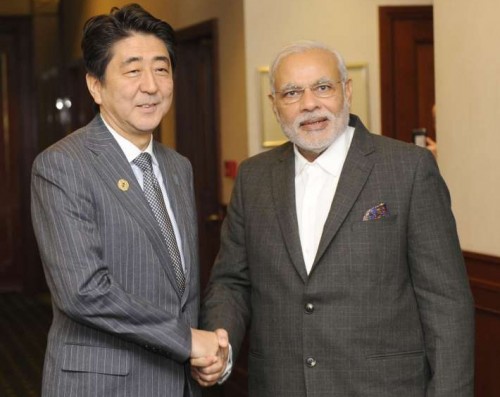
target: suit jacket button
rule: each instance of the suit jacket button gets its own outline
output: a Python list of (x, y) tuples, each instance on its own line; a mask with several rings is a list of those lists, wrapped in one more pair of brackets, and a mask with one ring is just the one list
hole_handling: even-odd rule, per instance
[(311, 368), (315, 367), (317, 363), (315, 359), (311, 357), (308, 357), (306, 360), (306, 365)]
[(306, 303), (305, 306), (305, 312), (308, 314), (312, 314), (314, 310), (314, 305), (311, 303)]

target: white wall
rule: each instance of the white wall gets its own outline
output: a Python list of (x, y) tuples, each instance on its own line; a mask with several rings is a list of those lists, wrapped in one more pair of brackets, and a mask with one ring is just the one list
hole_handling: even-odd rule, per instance
[(463, 250), (500, 256), (500, 53), (498, 41), (500, 37), (500, 24), (497, 19), (500, 14), (500, 2), (496, 0), (434, 0), (434, 29), (437, 117), (437, 134), (439, 142), (439, 165), (450, 189)]
[(370, 125), (373, 132), (380, 133), (381, 118), (380, 101), (379, 39), (378, 6), (403, 5), (432, 5), (432, 0), (285, 0), (245, 0), (246, 79), (247, 83), (247, 120), (249, 156), (264, 150), (261, 145), (261, 139), (258, 68), (262, 66), (268, 66), (280, 48), (292, 41), (304, 39), (321, 41), (335, 48), (341, 52), (347, 63), (368, 62), (370, 114)]

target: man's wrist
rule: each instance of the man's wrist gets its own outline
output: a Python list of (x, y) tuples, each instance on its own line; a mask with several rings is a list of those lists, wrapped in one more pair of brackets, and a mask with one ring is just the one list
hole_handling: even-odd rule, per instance
[(228, 345), (229, 349), (226, 367), (224, 371), (220, 377), (217, 381), (217, 384), (222, 384), (227, 380), (230, 375), (232, 371), (233, 365), (233, 354), (231, 344)]

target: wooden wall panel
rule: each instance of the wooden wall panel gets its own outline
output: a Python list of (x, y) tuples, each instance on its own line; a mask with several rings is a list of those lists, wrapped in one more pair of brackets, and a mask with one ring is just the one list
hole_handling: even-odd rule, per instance
[(492, 397), (500, 395), (500, 258), (472, 253), (464, 252), (468, 272), (472, 291), (474, 296), (476, 309), (476, 343), (475, 397)]

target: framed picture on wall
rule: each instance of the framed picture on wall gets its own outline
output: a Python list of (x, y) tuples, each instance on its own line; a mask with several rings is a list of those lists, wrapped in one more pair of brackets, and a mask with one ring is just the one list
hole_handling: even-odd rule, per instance
[(287, 139), (283, 133), (272, 109), (271, 103), (268, 97), (270, 93), (269, 76), (269, 67), (262, 67), (258, 69), (259, 75), (260, 101), (261, 129), (262, 138), (261, 141), (263, 147), (275, 147), (287, 141)]
[(351, 109), (351, 113), (358, 115), (368, 129), (370, 128), (369, 98), (368, 69), (368, 63), (346, 63), (349, 78), (352, 80), (353, 88)]

